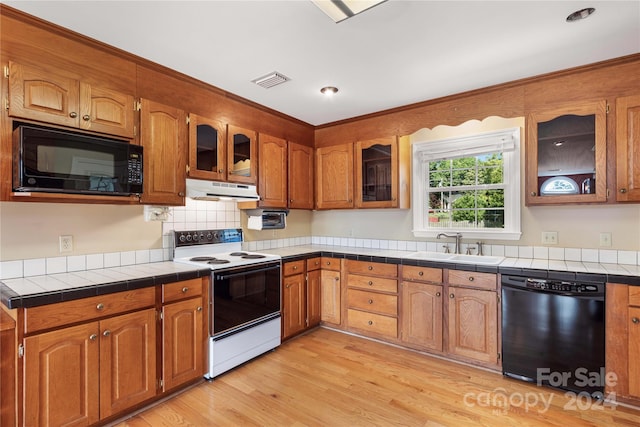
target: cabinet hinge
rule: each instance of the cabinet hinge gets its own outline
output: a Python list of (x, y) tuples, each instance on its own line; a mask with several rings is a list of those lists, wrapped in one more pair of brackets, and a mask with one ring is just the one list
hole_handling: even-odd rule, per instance
[(498, 293), (496, 296), (498, 304), (499, 302), (500, 304), (501, 298), (499, 294)]
[(8, 98), (5, 98), (5, 110), (9, 110), (9, 102)]
[(137, 111), (141, 111), (141, 102), (139, 101), (135, 101), (134, 106), (134, 110)]
[(6, 65), (3, 68), (3, 74), (5, 78), (9, 78), (10, 74), (9, 67), (10, 66)]
[(189, 125), (190, 123), (190, 116), (187, 115), (186, 118), (186, 124)]
[(157, 383), (158, 385), (158, 389), (162, 389), (163, 387), (163, 381), (162, 379), (158, 379)]
[(24, 346), (23, 344), (19, 344), (18, 349), (18, 357), (21, 358), (24, 356)]
[(610, 194), (610, 189), (607, 189), (606, 192), (606, 198), (608, 201)]
[(606, 106), (606, 114), (609, 114), (610, 112), (610, 104), (607, 103)]
[(163, 313), (164, 312), (160, 311), (159, 310), (158, 315), (159, 320), (163, 320)]
[(133, 130), (133, 134), (135, 138), (137, 135), (137, 126), (134, 125)]
[(501, 359), (501, 353), (498, 352), (497, 355), (497, 361), (500, 361)]
[(186, 168), (186, 174), (189, 175), (190, 171), (190, 167), (187, 163)]

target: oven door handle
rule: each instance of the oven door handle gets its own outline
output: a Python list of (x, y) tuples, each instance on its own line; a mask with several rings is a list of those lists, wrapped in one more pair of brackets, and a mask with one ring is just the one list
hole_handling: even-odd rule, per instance
[(240, 272), (227, 274), (218, 274), (215, 276), (215, 280), (225, 280), (236, 277), (242, 276), (246, 276), (247, 274), (263, 272), (274, 270), (279, 270), (281, 265), (276, 265), (272, 266), (255, 269), (246, 269)]

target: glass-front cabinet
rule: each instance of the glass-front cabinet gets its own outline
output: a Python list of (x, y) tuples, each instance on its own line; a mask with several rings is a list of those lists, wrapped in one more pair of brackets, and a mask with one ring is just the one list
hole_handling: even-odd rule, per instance
[(396, 136), (357, 142), (355, 152), (356, 172), (356, 199), (355, 204), (357, 208), (369, 207), (373, 208), (398, 207), (398, 142)]
[(189, 163), (188, 174), (191, 178), (217, 180), (226, 181), (226, 125), (219, 121), (199, 116), (194, 114), (190, 114), (189, 119)]
[(228, 166), (227, 181), (251, 184), (257, 184), (257, 132), (232, 125), (229, 125), (227, 135), (228, 140), (227, 145), (228, 149), (227, 162)]
[(594, 101), (537, 112), (533, 112), (528, 116), (526, 150), (526, 205), (606, 202), (607, 197), (606, 170), (606, 101)]

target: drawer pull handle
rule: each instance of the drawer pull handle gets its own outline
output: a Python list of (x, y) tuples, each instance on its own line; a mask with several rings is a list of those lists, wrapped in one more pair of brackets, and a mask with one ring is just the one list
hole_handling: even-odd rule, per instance
[(424, 272), (423, 271), (419, 271), (418, 275), (421, 276), (425, 275), (424, 274)]
[(298, 267), (297, 266), (293, 266), (293, 270), (297, 270)]
[(440, 297), (441, 295), (441, 293), (440, 292), (436, 292), (436, 297)]
[(368, 266), (368, 270), (371, 270), (369, 271), (373, 270), (373, 266)]
[(103, 332), (103, 336), (107, 337), (111, 335), (111, 331), (110, 330), (106, 330)]
[(182, 288), (182, 292), (185, 293), (189, 292), (188, 291), (188, 286), (187, 288), (186, 286)]
[(369, 281), (368, 284), (369, 286), (373, 286), (373, 282), (371, 281)]
[(369, 320), (368, 323), (368, 325), (371, 325), (369, 326), (373, 325), (373, 321)]
[(634, 324), (638, 324), (640, 321), (640, 319), (636, 318), (638, 317), (634, 317), (633, 316), (632, 321)]
[(103, 303), (99, 303), (96, 305), (96, 309), (98, 310), (102, 310), (104, 309), (104, 305)]
[(368, 302), (369, 304), (373, 304), (373, 300), (371, 299), (369, 299)]
[(471, 276), (467, 279), (471, 282), (473, 282), (475, 280), (473, 276)]
[(452, 292), (449, 296), (451, 299), (455, 298), (455, 296)]
[(329, 262), (328, 260), (326, 263), (327, 266), (330, 266), (331, 264), (330, 260)]
[(200, 306), (198, 306), (197, 309), (198, 312), (202, 312), (203, 308)]
[(94, 341), (97, 339), (97, 334), (91, 334), (89, 338), (89, 340)]

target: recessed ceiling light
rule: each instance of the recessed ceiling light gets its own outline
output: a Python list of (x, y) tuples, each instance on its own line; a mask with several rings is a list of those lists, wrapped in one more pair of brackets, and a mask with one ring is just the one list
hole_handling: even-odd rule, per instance
[(356, 15), (370, 8), (386, 1), (387, 0), (310, 0), (335, 22), (338, 23), (346, 19)]
[(567, 16), (566, 21), (569, 22), (573, 22), (581, 20), (586, 18), (595, 12), (595, 8), (586, 8), (579, 10)]
[(322, 88), (321, 87), (320, 92), (323, 94), (327, 96), (331, 96), (338, 92), (338, 88), (331, 86), (327, 86)]

